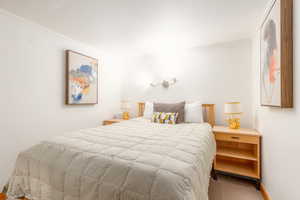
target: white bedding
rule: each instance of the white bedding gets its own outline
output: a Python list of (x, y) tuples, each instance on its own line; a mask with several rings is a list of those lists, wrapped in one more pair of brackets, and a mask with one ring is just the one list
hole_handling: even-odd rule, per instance
[(25, 196), (33, 200), (208, 200), (208, 189), (210, 173), (216, 147), (214, 137), (208, 124), (185, 124), (171, 125), (151, 123), (145, 120), (131, 120), (111, 125), (81, 130), (76, 132), (45, 141), (19, 154), (14, 171), (9, 183), (8, 196), (13, 197)]

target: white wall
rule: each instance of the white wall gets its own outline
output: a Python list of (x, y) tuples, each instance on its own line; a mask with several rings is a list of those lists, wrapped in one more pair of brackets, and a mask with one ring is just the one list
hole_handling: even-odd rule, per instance
[(300, 1), (294, 1), (294, 66), (294, 109), (284, 109), (264, 107), (260, 107), (259, 74), (259, 68), (260, 64), (259, 57), (259, 32), (253, 39), (253, 53), (254, 57), (253, 68), (254, 85), (255, 85), (253, 94), (254, 94), (255, 127), (260, 131), (263, 136), (262, 151), (262, 172), (263, 182), (271, 196), (273, 200), (295, 200), (300, 199), (299, 184), (300, 176), (299, 172), (300, 166), (300, 131), (299, 127), (300, 121), (299, 99), (300, 89), (299, 85), (300, 69), (299, 71), (300, 61), (299, 57), (300, 51), (300, 41), (299, 37), (300, 33), (300, 12), (296, 11), (300, 9)]
[[(98, 126), (103, 119), (111, 117), (114, 113), (119, 111), (121, 75), (120, 72), (118, 57), (113, 56), (102, 53), (91, 47), (58, 34), (40, 26), (0, 10), (0, 25), (1, 29), (0, 38), (0, 84), (0, 180), (0, 188), (8, 180), (8, 176), (11, 174), (16, 157), (18, 152), (31, 146), (42, 140), (56, 135), (66, 131), (71, 131), (81, 128)], [(64, 103), (65, 85), (65, 49), (71, 49), (100, 59), (104, 58), (104, 62), (100, 62), (99, 91), (99, 104), (92, 106), (66, 106)]]
[[(242, 126), (247, 127), (252, 127), (252, 97), (251, 66), (252, 60), (251, 39), (237, 41), (203, 47), (197, 47), (186, 50), (181, 50), (171, 49), (162, 51), (167, 53), (158, 52), (152, 53), (137, 54), (126, 63), (127, 79), (125, 79), (122, 91), (122, 98), (134, 101), (148, 100), (151, 101), (174, 101), (185, 100), (190, 101), (199, 100), (205, 103), (212, 103), (216, 104), (217, 120), (218, 124), (224, 124), (223, 106), (225, 102), (232, 101), (242, 101), (243, 107)], [(154, 80), (160, 80), (175, 77), (179, 80), (177, 84), (167, 89), (160, 87), (150, 87), (150, 83)]]
[[(243, 40), (202, 47), (196, 47), (189, 49), (165, 49), (156, 52), (136, 51), (146, 53), (138, 53), (119, 51), (109, 53), (104, 49), (99, 50), (56, 33), (52, 31), (1, 10), (0, 11), (0, 21), (1, 29), (0, 40), (1, 81), (0, 88), (1, 93), (0, 100), (0, 125), (1, 129), (0, 136), (0, 187), (6, 182), (12, 170), (18, 152), (40, 141), (64, 132), (98, 125), (103, 119), (110, 118), (114, 113), (119, 112), (119, 105), (120, 99), (128, 99), (132, 101), (150, 100), (163, 101), (174, 101), (185, 100), (189, 101), (200, 100), (204, 103), (215, 103), (217, 107), (217, 124), (224, 124), (223, 103), (230, 101), (241, 101), (243, 105), (242, 127), (252, 127), (252, 98), (251, 40)], [(94, 106), (64, 106), (65, 82), (65, 49), (71, 49), (101, 59), (100, 63), (99, 92), (99, 104)], [(160, 87), (154, 88), (149, 86), (151, 81), (177, 77), (180, 82), (166, 90)]]

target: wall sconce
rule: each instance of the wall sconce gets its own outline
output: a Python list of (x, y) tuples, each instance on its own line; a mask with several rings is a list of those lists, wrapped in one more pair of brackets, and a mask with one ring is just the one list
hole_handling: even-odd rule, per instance
[(156, 87), (160, 85), (165, 88), (166, 88), (166, 89), (170, 87), (168, 86), (174, 85), (178, 80), (175, 78), (168, 80), (164, 80), (160, 82), (153, 82), (150, 84), (152, 87)]

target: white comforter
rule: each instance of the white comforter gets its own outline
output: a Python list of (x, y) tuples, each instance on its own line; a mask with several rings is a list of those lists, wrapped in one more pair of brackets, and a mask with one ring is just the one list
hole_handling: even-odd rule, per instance
[(207, 200), (210, 172), (216, 148), (214, 137), (208, 124), (190, 124), (168, 125), (156, 124), (141, 120), (131, 120), (121, 123), (82, 130), (43, 142), (19, 154), (14, 171), (9, 183), (8, 196), (13, 197), (25, 196), (33, 200)]

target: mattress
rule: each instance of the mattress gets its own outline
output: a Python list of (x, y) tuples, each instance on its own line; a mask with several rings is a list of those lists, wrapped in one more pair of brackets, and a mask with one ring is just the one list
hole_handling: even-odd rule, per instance
[(211, 166), (216, 152), (216, 146), (210, 125), (206, 123), (198, 124), (194, 123), (188, 124), (169, 125), (152, 123), (143, 119), (135, 119), (107, 126), (85, 129), (70, 133), (42, 142), (19, 154), (16, 163), (14, 171), (9, 181), (8, 196), (15, 198), (24, 196), (32, 200), (208, 200), (208, 190)]

